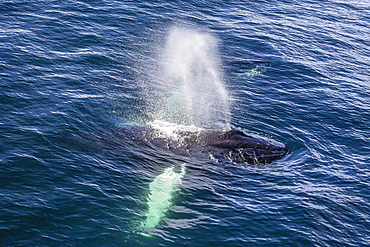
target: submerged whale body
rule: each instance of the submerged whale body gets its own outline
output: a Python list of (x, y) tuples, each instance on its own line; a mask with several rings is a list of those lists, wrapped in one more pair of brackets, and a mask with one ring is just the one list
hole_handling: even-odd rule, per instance
[(220, 131), (216, 130), (177, 130), (170, 133), (159, 130), (155, 128), (149, 128), (144, 131), (144, 139), (151, 145), (170, 150), (177, 154), (198, 157), (202, 157), (207, 156), (212, 159), (218, 161), (227, 161), (239, 163), (259, 164), (268, 163), (281, 158), (290, 153), (289, 148), (284, 144), (274, 140), (256, 136), (248, 135), (241, 131), (233, 129)]

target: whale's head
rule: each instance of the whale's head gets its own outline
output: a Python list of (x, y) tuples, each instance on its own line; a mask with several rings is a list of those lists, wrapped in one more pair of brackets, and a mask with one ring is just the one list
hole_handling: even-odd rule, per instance
[(226, 132), (218, 134), (208, 145), (212, 147), (215, 147), (219, 150), (213, 150), (212, 155), (217, 159), (226, 159), (232, 162), (240, 163), (259, 164), (271, 163), (275, 160), (280, 159), (286, 155), (290, 153), (290, 149), (284, 144), (275, 140), (258, 136), (246, 135), (244, 132), (236, 130), (231, 130)]

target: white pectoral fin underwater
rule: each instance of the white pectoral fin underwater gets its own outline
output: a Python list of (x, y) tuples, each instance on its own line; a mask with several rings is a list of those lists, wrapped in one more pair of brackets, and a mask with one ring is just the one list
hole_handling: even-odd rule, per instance
[[(173, 197), (175, 196), (175, 192), (179, 189), (179, 186), (185, 173), (185, 164), (182, 164), (179, 172), (175, 171), (175, 166), (168, 167), (149, 184), (149, 193), (147, 199), (147, 211), (145, 215), (145, 219), (140, 225), (141, 228), (155, 228), (159, 224), (161, 220), (165, 215), (168, 208), (172, 205)], [(151, 236), (150, 234), (139, 232), (136, 233), (146, 236)]]

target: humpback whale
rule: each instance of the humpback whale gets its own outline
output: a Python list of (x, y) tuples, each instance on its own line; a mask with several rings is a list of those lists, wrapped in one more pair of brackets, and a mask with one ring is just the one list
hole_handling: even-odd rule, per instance
[(145, 127), (138, 127), (131, 133), (136, 135), (135, 139), (140, 139), (146, 144), (153, 147), (158, 147), (165, 150), (169, 150), (175, 154), (196, 157), (207, 157), (217, 161), (228, 161), (236, 163), (262, 164), (269, 163), (281, 158), (290, 153), (290, 149), (284, 144), (275, 140), (255, 135), (246, 134), (242, 131), (234, 129), (220, 130), (192, 129), (177, 128), (173, 129), (169, 128), (159, 128), (151, 126)]

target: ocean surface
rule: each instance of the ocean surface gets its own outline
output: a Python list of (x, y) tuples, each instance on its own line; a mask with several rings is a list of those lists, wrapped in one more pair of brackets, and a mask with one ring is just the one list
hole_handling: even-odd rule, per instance
[[(0, 246), (370, 246), (370, 2), (365, 0), (177, 1), (130, 1), (98, 0), (44, 1), (1, 0), (0, 8)], [(168, 149), (152, 147), (135, 135), (135, 127), (158, 126), (166, 131), (172, 128), (233, 128), (282, 142), (292, 150), (290, 154), (269, 164), (253, 164), (180, 155)]]

